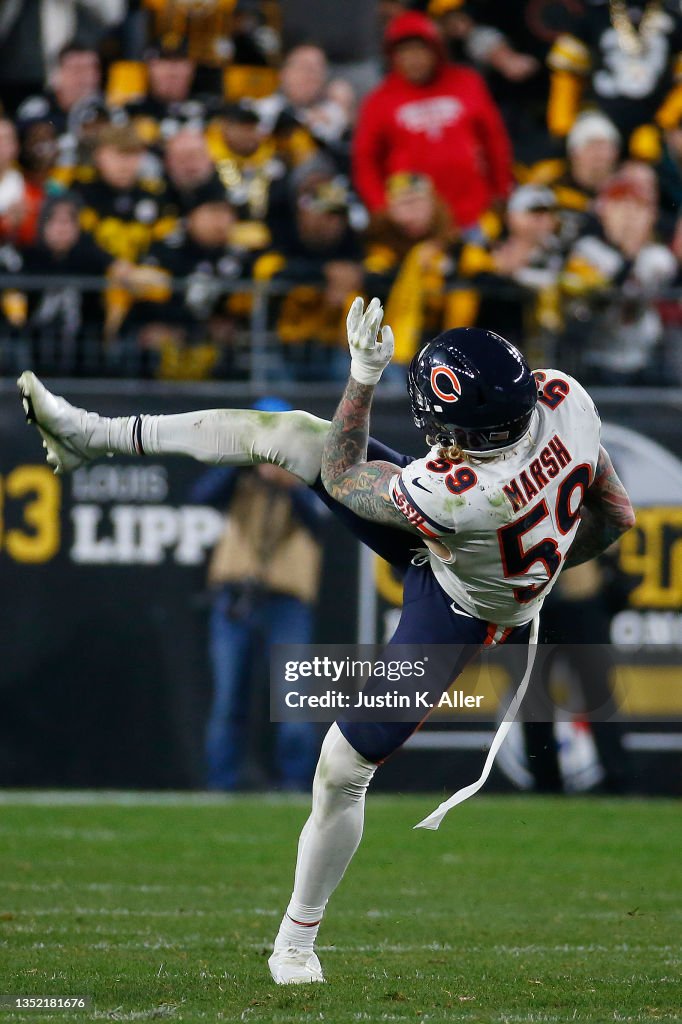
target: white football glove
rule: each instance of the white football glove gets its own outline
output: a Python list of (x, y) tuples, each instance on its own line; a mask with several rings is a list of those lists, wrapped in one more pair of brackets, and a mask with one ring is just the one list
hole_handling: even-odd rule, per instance
[(383, 371), (392, 358), (394, 349), (393, 333), (389, 325), (380, 329), (384, 313), (380, 300), (373, 297), (365, 312), (363, 299), (357, 296), (350, 309), (347, 319), (347, 333), (351, 356), (351, 375), (357, 382), (368, 385), (377, 385)]

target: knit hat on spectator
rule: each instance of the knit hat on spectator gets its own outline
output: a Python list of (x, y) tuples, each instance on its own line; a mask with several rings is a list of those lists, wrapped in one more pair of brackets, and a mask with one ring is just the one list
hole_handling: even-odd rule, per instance
[(530, 212), (545, 212), (557, 210), (557, 200), (551, 188), (533, 185), (524, 185), (515, 189), (508, 202), (508, 211), (513, 213)]
[(598, 140), (604, 140), (612, 142), (619, 147), (621, 143), (621, 137), (615, 125), (603, 114), (597, 111), (591, 111), (583, 114), (577, 118), (567, 138), (567, 149), (569, 153), (576, 149), (581, 147), (590, 142)]
[(289, 184), (293, 193), (297, 193), (306, 187), (310, 182), (316, 183), (322, 179), (329, 179), (335, 176), (337, 172), (336, 167), (331, 158), (322, 153), (317, 153), (294, 168), (289, 177)]
[(95, 148), (109, 146), (121, 152), (131, 153), (144, 151), (146, 147), (145, 143), (139, 136), (133, 126), (128, 124), (110, 124), (103, 127), (97, 135)]
[(54, 195), (47, 196), (41, 208), (38, 225), (38, 236), (42, 239), (46, 225), (51, 218), (56, 208), (66, 205), (72, 209), (74, 219), (78, 219), (81, 210), (83, 205), (82, 199), (74, 192), (65, 191)]
[(103, 127), (110, 123), (123, 123), (124, 113), (109, 109), (102, 98), (96, 96), (80, 104), (75, 108), (71, 118), (71, 128), (78, 136), (83, 129), (95, 130), (98, 125)]
[(21, 103), (15, 115), (15, 121), (17, 129), (20, 135), (25, 132), (33, 125), (37, 123), (53, 123), (53, 116), (49, 101), (46, 96), (38, 95), (27, 98)]
[(187, 41), (185, 37), (177, 33), (171, 32), (166, 33), (146, 50), (144, 55), (145, 61), (154, 60), (183, 60), (187, 58), (188, 54)]
[(644, 205), (650, 205), (651, 197), (641, 183), (629, 177), (625, 174), (619, 174), (611, 179), (604, 187), (599, 194), (598, 200), (600, 204), (604, 202), (624, 200), (633, 200)]
[(246, 100), (242, 100), (225, 104), (220, 109), (219, 116), (225, 120), (243, 124), (255, 124), (259, 123), (260, 119), (259, 115), (251, 103)]
[(348, 190), (341, 179), (336, 178), (332, 180), (320, 182), (302, 193), (298, 199), (298, 203), (302, 207), (318, 213), (324, 213), (344, 215), (349, 211), (350, 199)]
[(461, 11), (469, 6), (466, 0), (430, 0), (427, 10), (429, 16), (435, 18), (440, 17), (453, 11)]
[(173, 200), (177, 204), (180, 214), (184, 216), (197, 206), (209, 203), (222, 203), (226, 201), (225, 189), (218, 176), (211, 176), (207, 181), (186, 190), (181, 188), (173, 191)]
[(433, 192), (433, 186), (430, 178), (426, 175), (410, 172), (398, 172), (389, 176), (386, 183), (386, 193), (389, 198), (395, 198), (400, 195), (408, 193), (420, 193), (424, 194)]
[(417, 39), (432, 47), (442, 61), (447, 61), (447, 56), (442, 36), (438, 26), (427, 16), (417, 11), (408, 11), (394, 18), (387, 27), (384, 40), (386, 50), (389, 56), (394, 47), (405, 41)]

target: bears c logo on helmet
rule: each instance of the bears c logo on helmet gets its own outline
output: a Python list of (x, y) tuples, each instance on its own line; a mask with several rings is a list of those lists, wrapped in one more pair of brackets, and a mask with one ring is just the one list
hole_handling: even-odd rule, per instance
[(431, 372), (430, 381), (431, 387), (434, 393), (443, 401), (449, 403), (456, 402), (461, 394), (461, 386), (458, 378), (455, 372), (450, 367), (439, 365), (434, 367)]

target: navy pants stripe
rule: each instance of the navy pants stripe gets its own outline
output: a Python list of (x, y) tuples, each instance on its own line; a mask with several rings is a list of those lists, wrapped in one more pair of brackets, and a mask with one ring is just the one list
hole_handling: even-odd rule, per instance
[[(416, 566), (410, 564), (415, 547), (422, 546), (412, 533), (364, 520), (329, 496), (319, 480), (314, 488), (336, 517), (348, 527), (355, 536), (403, 574), (404, 591), (402, 612), (397, 629), (381, 656), (381, 660), (388, 661), (396, 658), (396, 646), (410, 645), (409, 658), (420, 658), (420, 649), (425, 646), (446, 646), (438, 660), (437, 676), (429, 680), (429, 690), (436, 699), (449, 688), (488, 637), (490, 622), (458, 612), (451, 597), (439, 586), (428, 564)], [(380, 763), (402, 745), (424, 721), (382, 723), (344, 721), (341, 717), (337, 723), (341, 731), (357, 752), (371, 762)], [(390, 449), (371, 438), (368, 447), (368, 461), (379, 460), (391, 462), (402, 468), (413, 460)], [(400, 689), (400, 684), (383, 677), (369, 681), (365, 688), (379, 694)], [(505, 643), (528, 644), (530, 623), (512, 629)], [(404, 680), (413, 693), (414, 680)]]
[[(485, 642), (489, 631), (489, 622), (457, 613), (453, 608), (453, 601), (438, 584), (428, 565), (416, 566), (409, 565), (405, 573), (403, 607), (398, 627), (382, 653), (381, 660), (394, 660), (398, 650), (412, 661), (429, 654), (430, 662), (428, 687), (431, 702), (436, 702), (450, 687)], [(410, 722), (368, 722), (338, 721), (339, 728), (350, 743), (367, 760), (378, 763), (384, 760), (404, 743), (422, 723), (423, 719)], [(371, 679), (365, 688), (377, 693), (400, 690), (400, 683), (390, 682), (383, 676), (375, 683)], [(530, 624), (512, 629), (506, 643), (523, 644), (528, 643)], [(405, 692), (414, 693), (414, 680), (405, 679)], [(437, 645), (438, 657), (434, 660), (434, 649)], [(409, 645), (409, 653), (404, 649), (400, 645)]]

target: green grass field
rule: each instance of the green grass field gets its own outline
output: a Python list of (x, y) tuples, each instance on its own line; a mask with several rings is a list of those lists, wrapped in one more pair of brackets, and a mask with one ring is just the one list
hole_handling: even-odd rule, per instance
[(270, 983), (266, 960), (290, 887), (296, 837), (307, 813), (307, 801), (247, 798), (221, 801), (84, 802), (53, 806), (18, 795), (0, 794), (0, 993), (93, 996), (95, 1011), (1, 1013), (0, 1020), (229, 1020), (248, 1022), (465, 1022), (682, 1021), (682, 894), (680, 890), (680, 805), (672, 802), (626, 802), (596, 799), (477, 798), (451, 813), (437, 834), (410, 828), (438, 799), (369, 797), (365, 840), (330, 907), (320, 935), (320, 955), (329, 981), (326, 985), (278, 988)]

